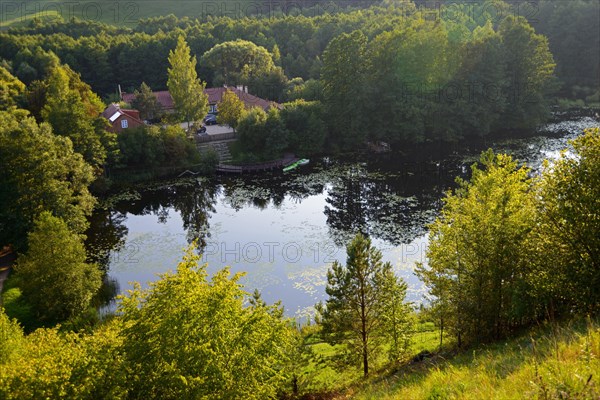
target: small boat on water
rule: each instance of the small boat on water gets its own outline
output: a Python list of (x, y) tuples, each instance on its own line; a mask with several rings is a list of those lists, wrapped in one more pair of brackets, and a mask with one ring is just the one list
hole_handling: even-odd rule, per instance
[(283, 168), (283, 171), (286, 172), (290, 171), (300, 166), (305, 165), (309, 163), (309, 159), (301, 159)]

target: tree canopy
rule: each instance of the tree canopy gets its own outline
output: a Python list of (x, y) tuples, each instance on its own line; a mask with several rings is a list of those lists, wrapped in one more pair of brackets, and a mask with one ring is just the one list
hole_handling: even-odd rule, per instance
[(191, 247), (175, 272), (166, 274), (144, 291), (138, 286), (124, 299), (120, 308), (126, 327), (123, 333), (125, 340), (124, 347), (132, 369), (132, 383), (134, 398), (179, 398), (183, 397), (205, 398), (266, 398), (274, 396), (286, 376), (285, 364), (287, 347), (292, 335), (279, 307), (266, 305), (261, 301), (253, 301), (248, 306), (244, 304), (246, 294), (238, 282), (241, 276), (237, 274), (231, 277), (228, 268), (223, 269), (208, 280), (205, 265), (198, 267), (198, 258)]
[(215, 71), (215, 76), (213, 79), (215, 85), (224, 84), (229, 85), (248, 84), (251, 78), (265, 75), (275, 68), (273, 59), (267, 49), (252, 42), (245, 40), (237, 39), (239, 40), (219, 43), (205, 53), (202, 57), (201, 63)]
[(42, 211), (50, 211), (54, 215), (63, 219), (72, 231), (82, 233), (88, 226), (87, 218), (91, 213), (96, 201), (87, 189), (94, 178), (92, 168), (85, 162), (80, 154), (74, 152), (70, 138), (54, 135), (48, 124), (38, 125), (33, 118), (28, 116), (26, 111), (19, 110), (12, 112), (0, 111), (0, 168), (3, 172), (0, 176), (0, 199), (3, 206), (0, 210), (0, 242), (23, 246), (26, 233), (33, 227), (33, 222)]
[(173, 99), (175, 109), (181, 118), (189, 124), (202, 118), (208, 112), (208, 99), (204, 91), (206, 83), (199, 80), (196, 70), (196, 57), (191, 57), (190, 53), (190, 49), (183, 36), (178, 36), (177, 45), (175, 49), (169, 52), (169, 62), (167, 87)]
[(235, 93), (228, 89), (224, 92), (221, 100), (218, 104), (218, 113), (217, 119), (219, 123), (223, 123), (228, 125), (235, 129), (237, 127), (239, 119), (242, 117), (245, 111), (245, 107), (244, 104)]
[(70, 231), (66, 223), (59, 218), (55, 217), (48, 211), (44, 211), (36, 218), (34, 227), (28, 236), (28, 249), (26, 253), (19, 257), (15, 268), (20, 282), (20, 287), (27, 301), (34, 307), (34, 311), (41, 321), (53, 323), (63, 321), (78, 316), (88, 308), (93, 297), (101, 285), (101, 275), (97, 265), (86, 263), (87, 256), (82, 239), (79, 235)]

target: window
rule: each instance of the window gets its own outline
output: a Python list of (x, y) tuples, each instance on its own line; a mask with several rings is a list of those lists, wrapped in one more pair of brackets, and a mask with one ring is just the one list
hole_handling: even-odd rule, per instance
[(121, 128), (124, 129), (128, 128), (128, 120), (126, 119), (122, 119), (121, 122)]
[(217, 109), (217, 105), (210, 105), (209, 108), (209, 113), (216, 113)]

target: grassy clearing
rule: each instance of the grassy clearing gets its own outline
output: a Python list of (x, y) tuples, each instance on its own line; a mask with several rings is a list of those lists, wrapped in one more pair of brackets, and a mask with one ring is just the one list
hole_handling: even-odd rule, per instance
[(539, 327), (516, 339), (480, 347), (458, 355), (446, 361), (439, 357), (433, 360), (406, 367), (391, 375), (377, 377), (344, 395), (360, 399), (515, 399), (522, 398), (545, 399), (600, 399), (600, 328), (597, 322), (579, 322), (553, 328), (549, 326)]
[[(336, 356), (343, 350), (342, 346), (332, 346), (322, 341), (316, 333), (308, 341), (313, 356), (302, 372), (299, 382), (302, 392), (317, 394), (322, 393), (337, 394), (346, 393), (349, 386), (362, 384), (362, 365), (348, 366), (337, 368), (333, 365), (331, 358)], [(417, 326), (406, 355), (407, 361), (424, 350), (433, 352), (439, 349), (439, 331), (435, 329), (433, 323), (424, 323)], [(385, 349), (371, 362), (372, 377), (383, 376), (390, 373), (390, 369), (395, 367), (388, 362)], [(449, 338), (444, 338), (444, 347), (449, 343)]]

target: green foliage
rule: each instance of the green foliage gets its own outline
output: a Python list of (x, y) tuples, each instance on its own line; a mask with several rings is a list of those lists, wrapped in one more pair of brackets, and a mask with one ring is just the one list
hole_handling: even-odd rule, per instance
[(327, 128), (324, 119), (322, 105), (319, 101), (308, 102), (303, 100), (298, 100), (290, 103), (286, 103), (281, 111), (281, 117), (289, 134), (289, 148), (298, 154), (307, 156), (318, 153), (323, 151), (327, 134)]
[(44, 97), (44, 105), (41, 111), (42, 118), (52, 126), (55, 134), (69, 137), (73, 143), (74, 150), (82, 155), (87, 162), (96, 168), (100, 168), (108, 158), (113, 159), (116, 135), (108, 131), (108, 122), (99, 114), (104, 110), (104, 106), (99, 97), (91, 91), (90, 87), (80, 79), (79, 75), (67, 66), (57, 66), (51, 70), (46, 82)]
[(557, 76), (562, 83), (561, 93), (565, 96), (584, 99), (585, 93), (577, 88), (590, 88), (592, 92), (598, 90), (600, 71), (600, 54), (597, 50), (600, 46), (600, 36), (598, 32), (600, 28), (600, 5), (597, 1), (577, 0), (566, 2), (558, 0), (542, 0), (537, 5), (535, 19), (531, 21), (537, 32), (548, 37), (550, 49), (556, 62), (556, 70)]
[(507, 99), (507, 110), (503, 117), (504, 123), (511, 127), (518, 128), (531, 128), (543, 121), (548, 111), (544, 95), (549, 89), (555, 66), (553, 57), (549, 50), (547, 38), (536, 33), (523, 17), (517, 18), (510, 16), (502, 21), (498, 29), (504, 46), (507, 59), (507, 68), (506, 75), (510, 82), (510, 95)]
[(245, 293), (238, 282), (240, 274), (231, 277), (227, 268), (215, 274), (210, 281), (207, 280), (206, 265), (198, 267), (199, 256), (193, 254), (191, 247), (175, 273), (166, 273), (158, 281), (151, 283), (148, 290), (142, 291), (138, 284), (122, 302), (120, 309), (125, 325), (123, 333), (125, 350), (130, 363), (133, 398), (268, 398), (274, 396), (286, 377), (285, 367), (288, 347), (291, 337), (290, 329), (282, 317), (282, 309), (277, 306), (268, 306), (256, 299), (244, 306)]
[(19, 99), (25, 92), (25, 85), (10, 73), (7, 69), (0, 65), (0, 110), (5, 110), (13, 106), (17, 106)]
[(17, 357), (21, 349), (23, 337), (23, 330), (15, 319), (10, 319), (5, 313), (3, 307), (0, 307), (0, 365), (7, 364)]
[(359, 234), (347, 245), (347, 262), (345, 267), (336, 261), (328, 272), (326, 292), (328, 296), (325, 307), (319, 305), (318, 310), (322, 317), (323, 333), (327, 342), (331, 344), (345, 344), (349, 358), (362, 364), (364, 377), (369, 375), (369, 362), (380, 349), (386, 337), (392, 338), (392, 358), (396, 360), (406, 345), (405, 337), (407, 325), (406, 321), (408, 310), (404, 302), (407, 287), (403, 280), (394, 275), (390, 262), (382, 263), (382, 253), (371, 245), (371, 240)]
[(117, 324), (109, 324), (96, 330), (93, 335), (80, 335), (73, 333), (61, 333), (56, 329), (39, 329), (25, 338), (14, 326), (6, 332), (6, 316), (0, 312), (0, 331), (11, 335), (11, 345), (12, 353), (8, 359), (0, 360), (0, 397), (7, 399), (70, 398), (88, 399), (109, 398), (115, 399), (124, 398), (127, 392), (124, 379), (123, 359), (120, 349), (122, 338), (118, 335), (120, 331)]
[(530, 321), (537, 316), (528, 292), (526, 254), (524, 243), (534, 225), (535, 207), (527, 168), (517, 166), (516, 162), (508, 155), (496, 155), (490, 150), (481, 155), (482, 169), (473, 164), (471, 182), (458, 179), (459, 187), (454, 193), (447, 193), (441, 215), (430, 227), (430, 242), (427, 254), (429, 267), (418, 266), (417, 273), (438, 301), (435, 306), (440, 308), (449, 329), (456, 335), (459, 346), (465, 341), (469, 342), (501, 337), (511, 331), (514, 327)]
[(228, 89), (223, 94), (221, 101), (217, 105), (219, 113), (217, 117), (219, 123), (228, 125), (235, 129), (237, 126), (240, 119), (243, 115), (245, 111), (244, 103), (240, 100), (236, 94)]
[[(386, 2), (361, 9), (334, 7), (335, 11), (308, 16), (306, 7), (297, 16), (275, 14), (263, 19), (221, 17), (211, 16), (210, 20), (193, 20), (168, 16), (141, 21), (131, 29), (105, 28), (106, 34), (98, 34), (99, 25), (77, 21), (36, 25), (13, 33), (1, 33), (0, 57), (12, 61), (14, 74), (26, 84), (43, 77), (56, 56), (46, 50), (51, 48), (101, 94), (114, 93), (117, 79), (125, 90), (131, 91), (143, 81), (155, 88), (167, 87), (167, 57), (180, 35), (185, 35), (193, 53), (203, 56), (198, 71), (214, 86), (239, 83), (248, 86), (253, 94), (280, 102), (298, 99), (323, 101), (326, 119), (332, 136), (328, 143), (343, 150), (362, 149), (365, 141), (384, 141), (401, 144), (438, 140), (455, 141), (467, 136), (494, 134), (501, 129), (529, 129), (547, 116), (547, 99), (556, 86), (552, 76), (554, 63), (547, 46), (556, 51), (559, 79), (566, 84), (561, 96), (591, 97), (597, 90), (597, 30), (596, 3), (578, 0), (569, 3), (544, 0), (540, 3), (539, 15), (520, 3), (508, 4), (501, 1), (466, 4), (452, 3), (439, 12), (426, 2), (420, 2), (418, 8), (410, 2)], [(356, 43), (341, 38), (358, 30), (364, 34)], [(308, 83), (289, 87), (286, 76), (300, 78)], [(550, 44), (532, 28), (549, 36)], [(530, 22), (512, 15), (532, 16)]]
[(600, 304), (600, 295), (597, 289), (600, 285), (600, 200), (600, 129), (590, 129), (572, 142), (574, 155), (564, 151), (556, 162), (546, 162), (537, 192), (538, 197), (537, 212), (538, 218), (531, 243), (532, 265), (530, 276), (540, 301), (553, 312), (567, 311), (574, 305), (583, 311), (596, 312)]
[(288, 145), (288, 134), (278, 109), (271, 109), (267, 114), (260, 108), (255, 107), (250, 110), (239, 120), (238, 127), (238, 135), (241, 148), (250, 153), (256, 158), (251, 161), (260, 160), (271, 160), (280, 157)]
[(248, 84), (250, 79), (265, 75), (271, 72), (275, 67), (273, 59), (267, 49), (252, 42), (238, 39), (239, 40), (219, 43), (204, 54), (201, 61), (202, 65), (210, 68), (216, 73), (212, 83), (216, 86), (224, 84), (229, 85)]
[(324, 104), (330, 131), (334, 142), (343, 149), (347, 150), (361, 146), (366, 138), (366, 132), (361, 110), (365, 103), (364, 95), (366, 74), (368, 60), (366, 56), (367, 46), (367, 37), (360, 31), (356, 31), (349, 34), (342, 34), (331, 41), (323, 54), (323, 64), (322, 72)]
[(321, 81), (314, 79), (310, 79), (304, 82), (299, 78), (294, 78), (301, 81), (299, 83), (295, 83), (292, 81), (290, 81), (286, 90), (285, 96), (287, 101), (293, 101), (302, 99), (306, 101), (322, 101), (323, 97), (323, 86)]
[(93, 178), (92, 168), (83, 161), (81, 155), (74, 153), (70, 139), (53, 135), (49, 126), (45, 124), (39, 125), (22, 110), (8, 112), (0, 111), (0, 168), (3, 172), (0, 176), (0, 202), (3, 206), (0, 210), (0, 242), (23, 246), (26, 233), (31, 229), (34, 219), (45, 209), (65, 221), (71, 230), (81, 233), (88, 227), (87, 217), (91, 214), (95, 200), (87, 189)]
[(151, 88), (143, 81), (138, 90), (134, 91), (135, 99), (132, 104), (132, 107), (140, 111), (140, 117), (144, 120), (150, 120), (160, 118), (162, 112), (162, 108), (156, 97), (153, 93)]
[(194, 143), (188, 139), (184, 131), (180, 127), (174, 126), (162, 127), (154, 126), (133, 128), (125, 130), (118, 135), (118, 143), (121, 156), (120, 161), (122, 165), (136, 167), (157, 167), (167, 165), (191, 165), (200, 162), (200, 155)]
[(9, 318), (17, 320), (26, 332), (30, 332), (43, 325), (36, 319), (36, 316), (32, 306), (22, 294), (21, 290), (18, 286), (18, 284), (14, 284), (14, 287), (7, 288), (9, 282), (11, 284), (19, 279), (13, 275), (9, 281), (5, 283), (5, 287), (1, 296), (2, 300), (2, 304), (6, 313)]
[(189, 123), (199, 120), (206, 115), (208, 108), (208, 98), (204, 91), (206, 83), (199, 80), (196, 70), (196, 57), (191, 57), (190, 53), (190, 49), (183, 36), (179, 36), (175, 50), (169, 52), (169, 62), (167, 86), (174, 102), (174, 106), (180, 118)]
[(28, 303), (30, 303), (39, 320), (49, 323), (60, 322), (79, 315), (87, 309), (93, 297), (101, 285), (101, 276), (97, 265), (86, 263), (86, 253), (81, 236), (70, 231), (66, 223), (45, 210), (36, 220), (34, 228), (28, 235), (28, 251), (18, 258), (15, 270), (19, 278), (20, 287)]

